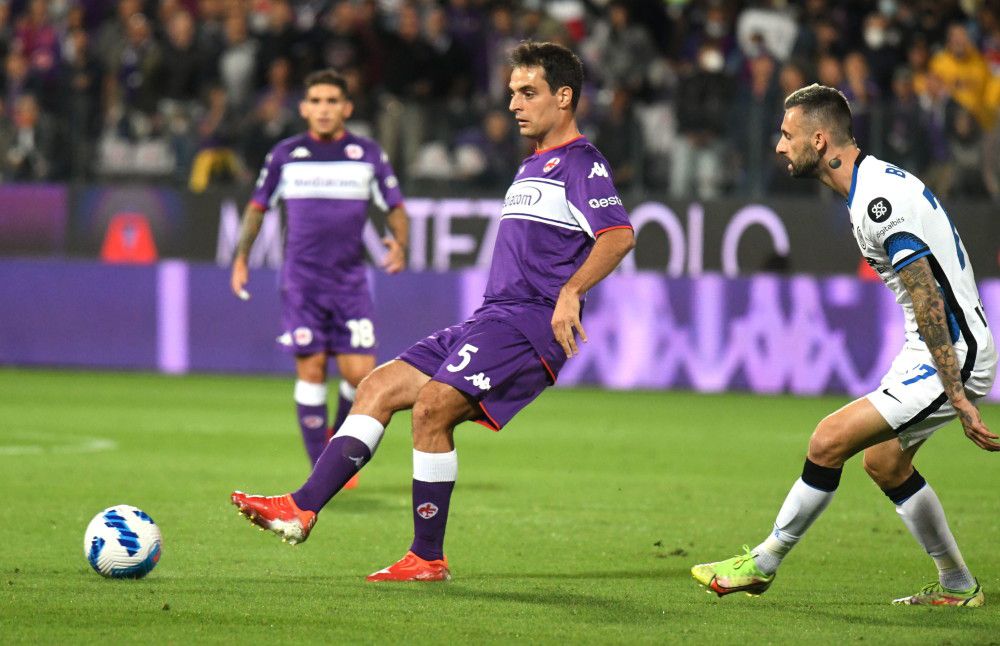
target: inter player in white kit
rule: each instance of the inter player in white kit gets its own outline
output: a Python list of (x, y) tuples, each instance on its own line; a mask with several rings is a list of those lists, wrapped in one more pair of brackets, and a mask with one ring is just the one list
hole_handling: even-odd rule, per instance
[(812, 84), (793, 93), (785, 100), (785, 114), (776, 151), (789, 160), (789, 172), (796, 177), (815, 177), (847, 199), (855, 238), (866, 261), (873, 267), (903, 307), (906, 321), (906, 343), (876, 390), (824, 418), (811, 437), (802, 476), (794, 483), (775, 521), (772, 533), (758, 546), (728, 560), (693, 566), (693, 578), (721, 596), (738, 591), (761, 595), (772, 583), (781, 561), (830, 502), (838, 486), (843, 465), (854, 454), (864, 451), (864, 469), (894, 504), (905, 525), (936, 563), (939, 578), (916, 593), (893, 601), (900, 605), (983, 606), (984, 594), (964, 562), (937, 495), (912, 464), (916, 452), (930, 435), (957, 416), (969, 440), (986, 451), (999, 451), (998, 437), (984, 425), (974, 401), (991, 391), (997, 368), (997, 350), (980, 302), (972, 267), (957, 230), (933, 193), (913, 174), (859, 151), (851, 133), (851, 112), (845, 96), (833, 88)]
[[(295, 356), (297, 377), (294, 394), (301, 433), (311, 463), (315, 463), (333, 432), (339, 428), (352, 405), (356, 386), (375, 366), (374, 308), (368, 283), (362, 235), (371, 201), (388, 211), (387, 225), (392, 235), (384, 240), (388, 251), (382, 265), (388, 273), (397, 273), (404, 268), (409, 224), (396, 177), (386, 156), (377, 143), (347, 131), (344, 123), (353, 113), (345, 79), (331, 70), (322, 70), (308, 75), (299, 113), (308, 123), (308, 131), (280, 142), (270, 151), (244, 215), (242, 231), (232, 269), (231, 288), (238, 297), (249, 298), (246, 288), (248, 277), (247, 259), (266, 210), (280, 200), (284, 202), (287, 219), (281, 286), (283, 332), (277, 340)], [(327, 428), (327, 365), (329, 355), (335, 356), (341, 379), (337, 419)]]

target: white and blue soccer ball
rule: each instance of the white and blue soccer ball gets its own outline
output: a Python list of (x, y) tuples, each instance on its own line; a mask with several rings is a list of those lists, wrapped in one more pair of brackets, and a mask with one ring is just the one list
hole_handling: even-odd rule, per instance
[(92, 568), (103, 576), (113, 578), (142, 578), (154, 568), (160, 559), (162, 548), (162, 536), (159, 528), (150, 516), (138, 508), (127, 505), (117, 505), (103, 510), (92, 519), (87, 528), (84, 539), (84, 553)]

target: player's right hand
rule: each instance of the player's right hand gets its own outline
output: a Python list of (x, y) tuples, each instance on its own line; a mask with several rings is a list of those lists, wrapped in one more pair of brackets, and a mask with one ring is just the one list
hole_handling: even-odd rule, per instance
[(245, 287), (248, 282), (248, 269), (245, 260), (239, 257), (234, 260), (231, 276), (231, 288), (234, 294), (242, 300), (249, 300), (249, 294), (246, 290)]
[(980, 413), (975, 404), (968, 400), (954, 405), (966, 436), (979, 447), (984, 450), (994, 452), (1000, 451), (1000, 437), (990, 431), (982, 421)]

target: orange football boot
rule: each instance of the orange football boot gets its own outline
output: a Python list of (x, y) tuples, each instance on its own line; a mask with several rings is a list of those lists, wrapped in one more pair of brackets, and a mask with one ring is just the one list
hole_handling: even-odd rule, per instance
[(268, 496), (250, 495), (240, 491), (236, 491), (231, 494), (231, 502), (239, 508), (239, 513), (261, 528), (271, 531), (281, 537), (284, 542), (294, 545), (305, 541), (316, 521), (316, 512), (301, 510), (295, 503), (290, 494), (279, 496)]
[(450, 580), (451, 576), (446, 557), (439, 560), (428, 561), (421, 558), (409, 550), (404, 557), (392, 565), (366, 577), (367, 581), (375, 582), (382, 581), (443, 581)]

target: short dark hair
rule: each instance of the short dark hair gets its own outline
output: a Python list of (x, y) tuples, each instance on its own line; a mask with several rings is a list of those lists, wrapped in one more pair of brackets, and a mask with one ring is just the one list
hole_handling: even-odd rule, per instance
[(579, 102), (583, 80), (583, 66), (579, 58), (567, 48), (557, 43), (546, 42), (523, 41), (510, 53), (509, 62), (512, 67), (541, 67), (544, 71), (545, 78), (553, 94), (561, 87), (569, 87), (572, 92), (572, 108), (574, 112)]
[(788, 110), (795, 107), (802, 107), (803, 115), (808, 119), (829, 129), (836, 145), (845, 145), (854, 142), (851, 110), (847, 99), (843, 93), (834, 88), (813, 83), (814, 84), (801, 88), (790, 94), (784, 101), (784, 109)]
[(346, 79), (333, 69), (322, 69), (311, 73), (307, 75), (304, 81), (304, 89), (308, 92), (309, 88), (318, 85), (333, 85), (340, 88), (345, 98), (349, 98), (348, 91), (348, 85)]

